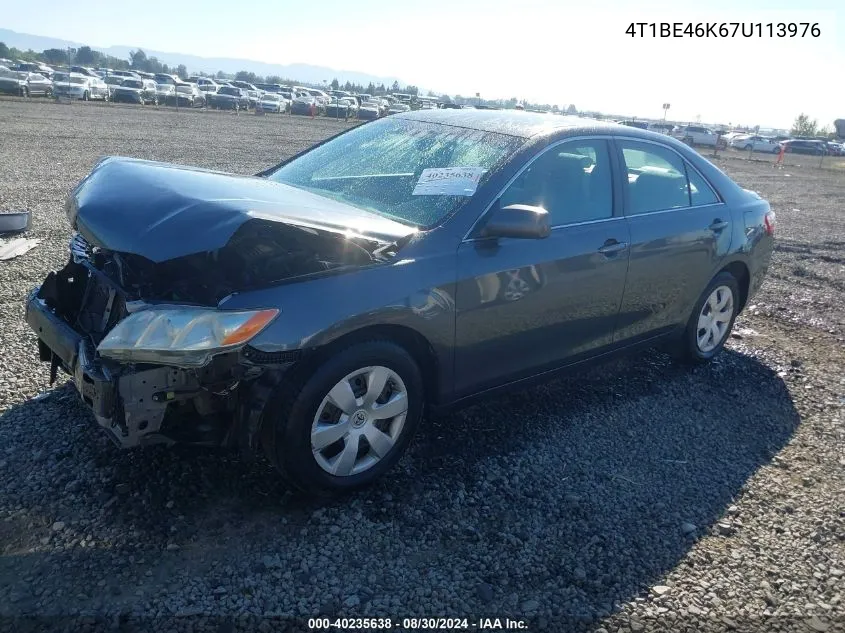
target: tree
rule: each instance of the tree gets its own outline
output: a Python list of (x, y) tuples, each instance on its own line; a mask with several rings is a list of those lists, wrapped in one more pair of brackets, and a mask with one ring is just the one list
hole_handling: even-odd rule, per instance
[(9, 48), (4, 42), (0, 42), (0, 57), (3, 58), (7, 58), (11, 57), (11, 53)]
[(146, 53), (141, 49), (134, 51), (130, 51), (130, 64), (131, 68), (140, 70), (144, 70), (147, 64), (147, 58)]
[(66, 63), (68, 63), (68, 50), (64, 49), (52, 48), (50, 49), (46, 49), (42, 52), (42, 56), (46, 63), (52, 65), (56, 65)]
[(374, 95), (376, 89), (374, 84), (372, 83), (374, 82), (370, 82), (367, 87), (366, 90), (366, 94)]
[(237, 72), (235, 76), (235, 80), (247, 82), (252, 84), (257, 83), (263, 83), (260, 78), (255, 73), (248, 71), (243, 70)]
[(183, 64), (179, 64), (176, 70), (176, 74), (182, 79), (185, 79), (188, 75), (186, 66)]
[(570, 115), (577, 115), (578, 112), (576, 106), (575, 108), (574, 104), (570, 104), (565, 112)]
[(338, 90), (340, 85), (338, 79), (334, 78), (331, 82), (330, 86), (332, 90)]
[(796, 118), (790, 133), (792, 136), (816, 136), (818, 125), (817, 120), (810, 120), (808, 115), (802, 113)]
[(391, 87), (391, 91), (393, 92), (397, 92), (400, 90), (400, 86), (398, 81), (394, 81)]
[(97, 63), (99, 55), (88, 46), (81, 46), (76, 53), (76, 63), (83, 66), (93, 66)]

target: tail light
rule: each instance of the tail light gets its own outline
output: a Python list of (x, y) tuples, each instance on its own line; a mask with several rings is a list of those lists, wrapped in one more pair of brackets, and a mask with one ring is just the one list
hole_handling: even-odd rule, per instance
[(776, 212), (769, 210), (764, 217), (764, 227), (767, 235), (773, 236), (775, 231), (776, 223)]

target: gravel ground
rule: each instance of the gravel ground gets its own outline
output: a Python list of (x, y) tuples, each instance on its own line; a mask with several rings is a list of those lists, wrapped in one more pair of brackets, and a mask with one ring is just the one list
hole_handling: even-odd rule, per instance
[(39, 248), (0, 266), (0, 348), (6, 352), (0, 374), (0, 624), (8, 630), (119, 630), (281, 630), (315, 614), (379, 617), (435, 616), (523, 618), (532, 630), (618, 632), (722, 630), (845, 631), (845, 431), (842, 412), (845, 405), (845, 229), (841, 218), (845, 173), (794, 167), (774, 171), (768, 163), (723, 158), (720, 165), (742, 184), (768, 197), (779, 217), (777, 250), (767, 284), (740, 320), (726, 352), (708, 367), (681, 368), (656, 351), (430, 420), (399, 467), (375, 487), (339, 501), (316, 501), (288, 491), (264, 461), (247, 462), (230, 453), (182, 448), (120, 452), (102, 435), (68, 383), (49, 389), (47, 368), (37, 362), (35, 339), (22, 319), (25, 292), (65, 259), (69, 231), (62, 211), (65, 195), (101, 155), (118, 154), (252, 173), (343, 128), (343, 123), (288, 116), (255, 116), (102, 105), (3, 100), (0, 109), (0, 209), (31, 208)]

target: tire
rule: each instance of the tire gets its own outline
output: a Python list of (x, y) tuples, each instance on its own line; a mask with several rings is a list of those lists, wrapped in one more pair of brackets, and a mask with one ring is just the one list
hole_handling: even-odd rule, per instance
[(52, 98), (53, 96), (53, 92), (52, 88), (47, 88), (45, 92), (45, 98)]
[(29, 98), (30, 94), (29, 90), (27, 87), (23, 87), (21, 92), (21, 96), (25, 98)]
[[(395, 465), (409, 445), (422, 417), (424, 405), (423, 376), (412, 356), (401, 346), (387, 340), (372, 340), (353, 344), (289, 375), (271, 398), (262, 416), (261, 443), (268, 458), (287, 481), (305, 492), (325, 496), (351, 491), (371, 483)], [(366, 398), (378, 388), (366, 391), (371, 375), (390, 376), (385, 387), (377, 401), (384, 399), (386, 394), (397, 406), (406, 405), (405, 411), (386, 419), (369, 418), (367, 413), (377, 409), (348, 399), (345, 408), (349, 411), (343, 422), (341, 409), (329, 402), (329, 393), (344, 384), (351, 389), (338, 392)], [(317, 440), (331, 442), (314, 449), (319, 427), (334, 434), (345, 430), (346, 434), (338, 439)], [(380, 457), (369, 441), (369, 436), (382, 445)], [(343, 423), (343, 429), (331, 430)], [(334, 474), (332, 469), (346, 473)]]
[[(713, 278), (695, 304), (681, 338), (671, 350), (673, 356), (679, 361), (694, 364), (698, 364), (710, 361), (721, 351), (730, 334), (739, 309), (740, 299), (739, 285), (735, 277), (728, 272), (721, 272)], [(704, 311), (707, 304), (717, 289), (730, 291), (730, 316), (726, 320), (718, 322), (727, 324), (723, 331), (719, 325), (719, 338), (711, 348), (710, 345), (715, 336), (711, 337), (704, 341), (704, 345), (700, 345), (700, 318), (705, 318)], [(721, 316), (725, 316), (725, 312), (720, 312)], [(712, 311), (712, 304), (708, 311)]]
[(742, 148), (746, 151), (752, 150), (753, 146), (750, 144), (749, 144), (743, 147), (745, 148)]
[(90, 100), (90, 95), (88, 91), (85, 91), (83, 94), (83, 101), (87, 101), (86, 102)]

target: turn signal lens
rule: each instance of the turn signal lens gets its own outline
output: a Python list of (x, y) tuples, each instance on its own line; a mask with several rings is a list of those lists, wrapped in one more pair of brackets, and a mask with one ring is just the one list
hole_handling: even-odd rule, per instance
[(238, 328), (225, 336), (222, 341), (222, 346), (229, 346), (244, 343), (257, 334), (277, 316), (279, 311), (276, 309), (268, 309), (257, 312)]

